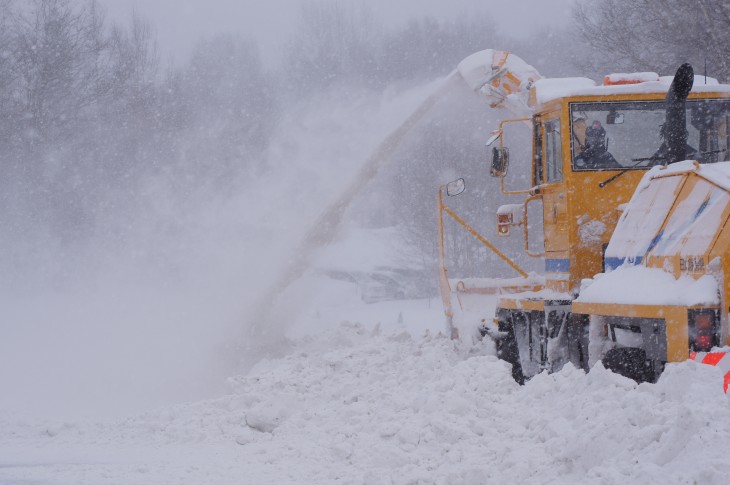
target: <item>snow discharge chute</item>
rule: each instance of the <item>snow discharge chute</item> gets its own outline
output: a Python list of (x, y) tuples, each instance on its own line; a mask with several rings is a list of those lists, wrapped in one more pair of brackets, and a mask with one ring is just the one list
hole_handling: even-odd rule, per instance
[(529, 95), (530, 89), (536, 81), (542, 78), (535, 68), (517, 56), (506, 51), (487, 49), (471, 55), (459, 63), (457, 70), (466, 83), (476, 92), (484, 96), (492, 108), (506, 108), (519, 117), (528, 117), (533, 112), (529, 106)]
[(528, 108), (529, 89), (540, 76), (535, 69), (518, 57), (505, 51), (488, 49), (474, 54), (463, 60), (454, 71), (429, 94), (401, 125), (384, 138), (362, 165), (360, 169), (346, 185), (344, 190), (330, 202), (308, 231), (298, 246), (296, 257), (289, 258), (291, 262), (277, 275), (274, 283), (265, 291), (250, 315), (251, 323), (244, 347), (255, 349), (260, 354), (263, 345), (264, 353), (272, 352), (281, 338), (280, 327), (271, 322), (271, 310), (281, 293), (292, 283), (301, 277), (309, 266), (312, 254), (320, 248), (332, 242), (339, 230), (345, 211), (388, 162), (408, 133), (417, 126), (434, 105), (454, 84), (456, 79), (460, 79), (479, 94), (485, 97), (491, 107), (496, 108), (504, 107), (522, 116)]

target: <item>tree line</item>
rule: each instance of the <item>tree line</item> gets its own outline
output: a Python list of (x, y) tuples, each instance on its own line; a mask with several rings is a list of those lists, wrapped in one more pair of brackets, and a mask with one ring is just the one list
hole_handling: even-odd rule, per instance
[[(350, 85), (377, 92), (396, 84), (419, 84), (449, 73), (464, 56), (488, 47), (512, 50), (549, 76), (599, 74), (620, 70), (672, 72), (679, 61), (689, 60), (700, 65), (706, 57), (711, 76), (726, 80), (730, 75), (727, 58), (730, 9), (722, 0), (643, 0), (582, 0), (573, 12), (574, 29), (547, 26), (520, 40), (497, 31), (498, 20), (486, 13), (445, 20), (416, 16), (404, 24), (390, 27), (365, 3), (356, 5), (335, 1), (303, 2), (296, 30), (291, 33), (280, 60), (274, 66), (263, 64), (256, 40), (222, 33), (199, 41), (188, 59), (176, 66), (167, 66), (159, 52), (152, 24), (133, 12), (125, 23), (109, 22), (96, 0), (0, 0), (0, 142), (2, 150), (0, 185), (0, 212), (11, 232), (39, 226), (70, 240), (92, 231), (100, 211), (135, 196), (146, 176), (164, 173), (183, 193), (203, 184), (226, 184), (233, 176), (265, 170), (263, 158), (282, 115), (293, 102)], [(393, 200), (401, 212), (391, 223), (402, 221), (417, 242), (431, 237), (433, 196), (432, 184), (452, 153), (483, 163), (481, 155), (465, 149), (458, 130), (432, 123), (422, 128), (423, 142), (399, 158)], [(476, 202), (465, 208), (477, 218), (485, 203)], [(434, 255), (432, 246), (420, 248), (429, 259)], [(402, 185), (409, 175), (418, 183)], [(482, 191), (487, 200), (495, 197), (490, 191)]]
[(591, 54), (577, 62), (581, 67), (595, 71), (609, 67), (615, 72), (626, 71), (655, 71), (661, 74), (673, 74), (684, 61), (693, 64), (696, 74), (703, 73), (706, 65), (708, 75), (726, 83), (730, 78), (730, 4), (723, 0), (585, 0), (574, 7), (573, 17), (579, 34)]

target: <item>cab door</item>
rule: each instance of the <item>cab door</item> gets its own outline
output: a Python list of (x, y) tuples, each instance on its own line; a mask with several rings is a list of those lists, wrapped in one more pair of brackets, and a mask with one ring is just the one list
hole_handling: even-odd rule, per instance
[(553, 116), (545, 116), (542, 124), (543, 138), (544, 182), (541, 188), (541, 192), (543, 196), (543, 217), (545, 245), (545, 270), (549, 288), (564, 292), (568, 291), (570, 269), (569, 246), (568, 206), (566, 185), (564, 179), (561, 134), (562, 130), (559, 117), (557, 113)]

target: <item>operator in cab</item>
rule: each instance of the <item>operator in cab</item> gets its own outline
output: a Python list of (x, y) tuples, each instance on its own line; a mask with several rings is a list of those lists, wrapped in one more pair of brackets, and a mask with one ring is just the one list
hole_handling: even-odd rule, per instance
[(606, 136), (606, 132), (599, 120), (595, 120), (585, 129), (585, 145), (582, 150), (575, 158), (575, 165), (580, 168), (587, 169), (619, 169), (623, 168), (607, 149)]

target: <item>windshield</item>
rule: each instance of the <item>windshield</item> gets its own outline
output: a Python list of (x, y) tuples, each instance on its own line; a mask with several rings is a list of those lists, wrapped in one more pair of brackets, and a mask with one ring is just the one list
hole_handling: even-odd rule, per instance
[[(572, 166), (574, 171), (645, 169), (651, 166), (666, 163), (666, 146), (663, 142), (662, 126), (665, 120), (664, 101), (616, 102), (570, 103), (572, 124), (571, 129)], [(712, 163), (729, 159), (728, 121), (730, 117), (730, 100), (687, 100), (687, 138), (686, 159), (695, 159), (702, 163)]]

